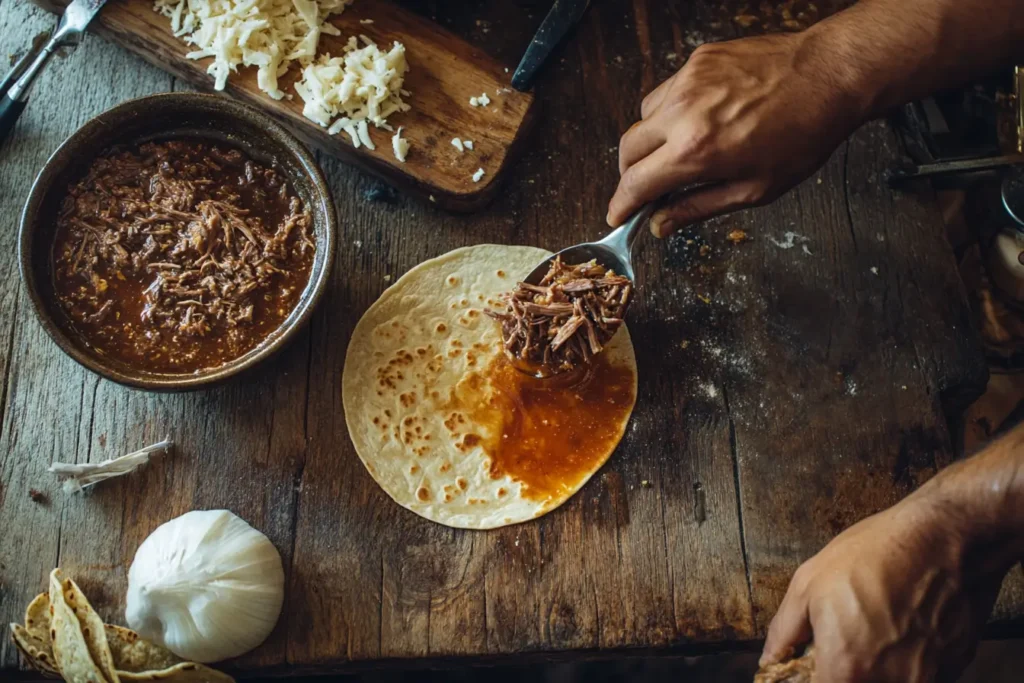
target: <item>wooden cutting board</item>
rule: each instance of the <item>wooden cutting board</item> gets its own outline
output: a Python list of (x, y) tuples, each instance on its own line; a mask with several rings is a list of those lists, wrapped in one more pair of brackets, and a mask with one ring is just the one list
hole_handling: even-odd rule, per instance
[[(412, 94), (406, 100), (413, 109), (390, 117), (388, 123), (401, 127), (412, 148), (404, 164), (393, 156), (390, 132), (370, 128), (376, 150), (355, 149), (345, 133), (332, 137), (322, 127), (302, 115), (303, 102), (291, 86), (300, 72), (296, 64), (281, 80), (281, 89), (294, 95), (291, 100), (276, 101), (258, 89), (255, 68), (241, 68), (229, 78), (225, 94), (273, 113), (307, 142), (363, 168), (408, 191), (453, 210), (473, 210), (491, 199), (527, 131), (534, 111), (534, 96), (510, 88), (510, 69), (429, 20), (384, 0), (357, 2), (331, 21), (340, 29), (341, 36), (321, 36), (319, 52), (340, 55), (349, 36), (364, 34), (383, 47), (398, 41), (405, 45), (410, 69), (404, 85)], [(152, 63), (202, 89), (213, 90), (213, 79), (205, 72), (211, 60), (189, 60), (185, 56), (193, 47), (171, 34), (169, 19), (153, 11), (151, 0), (116, 0), (105, 6), (89, 29)], [(33, 0), (43, 8), (60, 14), (69, 0)], [(455, 137), (474, 141), (474, 150), (460, 153), (450, 142)], [(468, 100), (485, 92), (492, 101), (487, 107), (471, 107)], [(480, 167), (486, 172), (478, 183), (471, 178)]]

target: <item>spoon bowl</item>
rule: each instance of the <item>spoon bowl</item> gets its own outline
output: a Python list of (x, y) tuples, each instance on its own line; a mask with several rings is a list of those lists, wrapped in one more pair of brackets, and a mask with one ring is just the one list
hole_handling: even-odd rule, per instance
[(547, 258), (535, 267), (524, 280), (527, 284), (538, 285), (550, 269), (552, 261), (559, 257), (565, 263), (573, 265), (594, 260), (600, 265), (618, 274), (626, 277), (631, 281), (635, 280), (631, 257), (632, 247), (639, 234), (639, 229), (653, 213), (655, 206), (653, 202), (642, 207), (622, 225), (598, 242), (584, 243), (566, 248)]

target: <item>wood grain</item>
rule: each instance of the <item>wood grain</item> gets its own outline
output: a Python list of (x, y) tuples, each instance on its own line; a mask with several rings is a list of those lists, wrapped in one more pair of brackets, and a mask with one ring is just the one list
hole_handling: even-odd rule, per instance
[[(512, 90), (508, 67), (429, 20), (384, 0), (357, 4), (330, 20), (342, 33), (338, 36), (321, 36), (319, 54), (341, 55), (349, 36), (366, 35), (383, 47), (397, 40), (405, 45), (410, 66), (404, 87), (412, 93), (406, 100), (413, 109), (389, 118), (389, 124), (403, 127), (403, 137), (409, 140), (412, 148), (404, 164), (393, 156), (390, 132), (370, 128), (376, 149), (354, 148), (346, 134), (334, 136), (302, 114), (303, 102), (291, 86), (300, 75), (297, 64), (280, 80), (280, 89), (294, 97), (276, 101), (258, 89), (255, 68), (242, 68), (230, 77), (224, 93), (275, 115), (310, 144), (359, 166), (412, 193), (453, 210), (474, 210), (495, 196), (506, 170), (523, 141), (533, 120), (534, 95)], [(153, 11), (151, 0), (119, 0), (104, 7), (89, 29), (166, 71), (201, 88), (212, 89), (213, 83), (206, 70), (212, 59), (190, 60), (184, 56), (195, 47), (172, 35), (169, 19)], [(49, 11), (60, 12), (69, 0), (32, 0)], [(474, 149), (461, 154), (450, 142), (455, 137), (474, 141)], [(492, 103), (485, 107), (471, 107), (468, 100), (486, 92)], [(479, 167), (486, 173), (478, 183), (471, 178)]]
[[(333, 191), (342, 229), (331, 285), (309, 328), (272, 363), (226, 387), (191, 394), (151, 395), (106, 383), (62, 356), (32, 318), (22, 287), (0, 290), (0, 411), (0, 624), (17, 619), (57, 562), (78, 580), (105, 618), (122, 623), (127, 568), (139, 543), (157, 525), (191, 509), (226, 507), (267, 533), (284, 557), (288, 575), (286, 610), (267, 644), (227, 666), (237, 673), (327, 672), (396, 664), (603, 655), (641, 648), (659, 652), (736, 648), (762, 635), (793, 570), (847, 524), (899, 498), (954, 456), (945, 420), (980, 390), (984, 372), (949, 249), (930, 196), (891, 196), (877, 177), (896, 150), (889, 129), (878, 123), (859, 131), (816, 176), (773, 206), (711, 222), (663, 243), (644, 236), (637, 255), (640, 290), (630, 321), (640, 365), (639, 397), (631, 428), (607, 466), (562, 508), (536, 522), (490, 532), (465, 532), (433, 525), (393, 504), (371, 480), (351, 448), (342, 414), (340, 380), (345, 347), (358, 317), (403, 271), (455, 247), (490, 242), (558, 247), (605, 234), (603, 215), (617, 179), (617, 138), (636, 118), (644, 90), (672, 74), (699, 42), (748, 31), (731, 21), (741, 4), (637, 2), (594, 3), (572, 39), (554, 54), (536, 89), (546, 111), (532, 144), (494, 202), (470, 217), (411, 200), (323, 152), (319, 157)], [(90, 117), (128, 97), (189, 87), (101, 39), (91, 37), (43, 78), (14, 136), (0, 151), (0, 274), (14, 283), (16, 219), (32, 177), (59, 141)], [(548, 7), (532, 3), (437, 2), (415, 2), (415, 10), (505, 63), (514, 63)], [(143, 470), (84, 496), (65, 496), (45, 469), (51, 460), (98, 461), (166, 436), (178, 444)], [(28, 3), (0, 0), (0, 54), (15, 53), (52, 19)], [(996, 615), (1009, 628), (1024, 623), (1024, 578), (1017, 573), (1005, 586)], [(0, 677), (20, 665), (12, 645), (0, 638)], [(735, 247), (724, 236), (735, 228), (747, 229), (753, 240)], [(44, 490), (49, 503), (32, 503), (29, 488)]]

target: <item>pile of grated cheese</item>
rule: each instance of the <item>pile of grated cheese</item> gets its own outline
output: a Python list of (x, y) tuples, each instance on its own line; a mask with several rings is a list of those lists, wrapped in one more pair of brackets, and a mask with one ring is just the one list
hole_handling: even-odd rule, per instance
[[(358, 40), (352, 36), (345, 47), (343, 56), (335, 57), (324, 55), (304, 68), (301, 80), (294, 87), (305, 102), (303, 115), (327, 128), (330, 134), (347, 133), (357, 148), (363, 145), (372, 150), (375, 146), (369, 135), (368, 123), (391, 132), (393, 128), (385, 122), (392, 113), (408, 111), (410, 107), (402, 98), (410, 94), (402, 87), (408, 67), (403, 44), (396, 42), (389, 51), (385, 52), (366, 36), (360, 36)], [(403, 162), (409, 144), (398, 135), (392, 140), (396, 158)]]
[(189, 59), (214, 58), (207, 71), (215, 80), (215, 88), (222, 91), (230, 74), (240, 66), (258, 66), (258, 86), (274, 99), (282, 99), (286, 95), (278, 86), (278, 78), (286, 72), (293, 61), (306, 65), (316, 58), (320, 34), (339, 35), (339, 30), (326, 20), (333, 15), (339, 14), (354, 0), (155, 0), (154, 10), (170, 18), (173, 33), (198, 49), (186, 54)]

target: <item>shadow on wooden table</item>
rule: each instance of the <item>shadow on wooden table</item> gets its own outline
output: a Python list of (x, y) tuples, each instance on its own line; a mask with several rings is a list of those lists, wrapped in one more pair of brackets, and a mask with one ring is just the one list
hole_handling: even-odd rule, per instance
[[(624, 657), (619, 659), (570, 663), (516, 665), (429, 670), (378, 672), (340, 676), (304, 677), (288, 679), (315, 682), (333, 680), (349, 683), (509, 683), (528, 680), (532, 683), (706, 683), (750, 683), (757, 666), (758, 655), (754, 653), (739, 653), (689, 657), (666, 656), (658, 657)], [(982, 642), (975, 660), (958, 683), (1019, 683), (1024, 665), (1024, 639)], [(262, 679), (256, 683), (272, 683), (283, 679)]]

